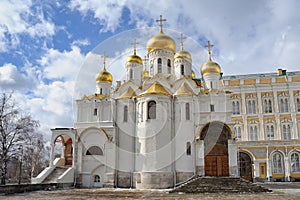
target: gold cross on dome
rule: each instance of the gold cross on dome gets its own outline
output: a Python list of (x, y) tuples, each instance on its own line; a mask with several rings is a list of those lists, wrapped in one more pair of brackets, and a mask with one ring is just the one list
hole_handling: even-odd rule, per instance
[(103, 58), (103, 64), (105, 71), (106, 69), (106, 60), (107, 56), (106, 55), (106, 51), (104, 51), (104, 54), (100, 57)]
[(162, 33), (163, 32), (162, 29), (162, 22), (165, 21), (166, 21), (166, 19), (162, 19), (162, 15), (160, 15), (160, 19), (155, 21), (160, 23), (160, 32)]
[(134, 47), (134, 55), (136, 55), (136, 45), (139, 44), (136, 40), (135, 38), (133, 43), (131, 43)]
[(181, 33), (180, 37), (177, 39), (180, 39), (180, 42), (181, 50), (183, 50), (183, 41), (187, 38), (185, 37), (184, 37), (182, 33)]
[(210, 41), (208, 39), (208, 44), (205, 46), (208, 50), (209, 55), (211, 55), (211, 48), (215, 45), (211, 45)]

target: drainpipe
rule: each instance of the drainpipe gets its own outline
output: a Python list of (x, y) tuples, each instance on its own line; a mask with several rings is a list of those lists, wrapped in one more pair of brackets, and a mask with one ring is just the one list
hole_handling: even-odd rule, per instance
[(175, 135), (175, 101), (174, 103), (175, 99), (174, 96), (172, 96), (171, 101), (171, 143), (172, 141), (171, 146), (172, 144), (171, 149), (172, 164), (173, 178), (174, 183), (173, 181), (174, 189), (176, 186), (176, 181), (177, 183), (176, 177), (175, 158), (174, 140), (173, 143), (172, 140), (174, 139)]
[(118, 109), (118, 100), (115, 100), (115, 110), (113, 111), (114, 113), (115, 124), (116, 128), (115, 139), (115, 167), (114, 172), (115, 170), (114, 176), (115, 188), (119, 187), (118, 186), (118, 166), (119, 164), (118, 159), (119, 151), (118, 153), (119, 141), (119, 132), (117, 120), (117, 114), (116, 110)]
[(134, 127), (133, 144), (133, 149), (132, 153), (133, 157), (132, 169), (131, 176), (131, 186), (129, 187), (133, 188), (133, 174), (135, 170), (136, 157), (135, 153), (136, 147), (136, 140), (137, 130), (137, 126), (138, 122), (137, 121), (136, 102), (137, 102), (136, 98), (133, 98), (133, 105), (134, 113), (133, 111), (134, 115)]

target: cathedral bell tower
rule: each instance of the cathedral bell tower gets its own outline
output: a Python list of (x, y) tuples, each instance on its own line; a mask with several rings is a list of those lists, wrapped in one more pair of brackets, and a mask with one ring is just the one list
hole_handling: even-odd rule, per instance
[(103, 70), (96, 75), (96, 92), (97, 94), (109, 96), (110, 95), (110, 91), (113, 79), (112, 75), (106, 69), (106, 59), (107, 57), (104, 51), (103, 60)]
[(136, 84), (140, 86), (142, 82), (143, 64), (141, 57), (139, 57), (136, 53), (136, 44), (138, 44), (134, 38), (133, 46), (134, 44), (134, 53), (128, 57), (125, 65), (126, 71), (126, 77), (127, 81), (132, 81), (136, 83)]
[(221, 73), (221, 68), (219, 64), (215, 62), (212, 61), (211, 56), (211, 47), (213, 47), (214, 46), (210, 44), (210, 41), (208, 41), (208, 45), (206, 46), (208, 49), (208, 61), (202, 65), (201, 72), (201, 74), (205, 84), (205, 88), (208, 89), (218, 89), (219, 87), (219, 85), (218, 85)]
[(173, 67), (174, 60), (174, 56), (176, 49), (176, 44), (174, 40), (170, 37), (163, 33), (162, 24), (163, 21), (166, 21), (166, 19), (162, 19), (162, 16), (160, 16), (160, 20), (155, 20), (160, 23), (160, 32), (156, 35), (151, 38), (147, 43), (147, 49), (149, 60), (149, 67), (150, 77), (152, 77), (157, 74), (163, 74), (167, 76), (168, 75), (174, 74), (174, 65)]

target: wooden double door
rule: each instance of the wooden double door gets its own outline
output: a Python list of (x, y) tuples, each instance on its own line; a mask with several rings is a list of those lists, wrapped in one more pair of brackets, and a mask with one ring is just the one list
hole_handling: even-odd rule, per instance
[(205, 155), (205, 176), (229, 176), (229, 165), (227, 149), (220, 145), (216, 145), (212, 150), (206, 157)]

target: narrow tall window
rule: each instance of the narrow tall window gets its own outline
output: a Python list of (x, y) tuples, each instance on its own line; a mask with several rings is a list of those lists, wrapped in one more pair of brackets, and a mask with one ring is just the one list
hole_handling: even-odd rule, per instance
[(148, 119), (156, 119), (156, 102), (154, 101), (149, 101), (148, 104)]
[(274, 154), (273, 155), (272, 161), (273, 167), (273, 173), (276, 174), (282, 174), (283, 172), (283, 163), (282, 154), (280, 153), (276, 153)]
[(251, 114), (252, 114), (252, 105), (250, 99), (248, 102), (248, 113)]
[(128, 121), (128, 107), (126, 104), (124, 107), (124, 114), (123, 121), (126, 122)]
[(252, 114), (256, 114), (256, 105), (255, 100), (252, 100)]
[(280, 112), (284, 112), (284, 100), (282, 99), (280, 99)]
[(162, 62), (161, 58), (158, 58), (157, 62), (158, 66), (158, 70), (157, 68), (158, 73), (162, 73)]
[(264, 103), (264, 112), (267, 113), (268, 113), (268, 102), (265, 98)]
[(169, 58), (167, 62), (168, 70), (169, 75), (171, 72), (171, 60)]
[(132, 80), (133, 78), (133, 70), (131, 69), (129, 70), (130, 76), (130, 78), (128, 79)]
[(98, 110), (97, 112), (97, 108), (95, 108), (94, 111), (94, 116), (97, 116)]
[(239, 101), (237, 101), (236, 104), (236, 114), (240, 114), (240, 108)]
[(185, 106), (186, 116), (186, 120), (190, 120), (190, 104), (188, 103), (187, 102)]
[(291, 138), (291, 130), (290, 125), (286, 124), (288, 125), (284, 124), (282, 127), (282, 132), (284, 141), (285, 140), (290, 140)]
[(300, 98), (297, 98), (297, 111), (300, 112)]
[(102, 88), (100, 88), (100, 94), (104, 93), (102, 92)]
[(211, 104), (210, 107), (210, 111), (213, 112), (215, 111), (214, 105)]
[(191, 144), (192, 143), (188, 142), (186, 144), (186, 155), (191, 155)]
[(299, 173), (300, 171), (300, 156), (298, 152), (296, 153), (297, 152), (291, 154), (291, 159), (290, 157), (291, 161), (291, 166), (292, 172), (297, 173)]
[(181, 75), (184, 75), (184, 65), (181, 65)]
[(233, 114), (235, 115), (236, 113), (237, 115), (236, 110), (236, 105), (234, 101), (232, 103)]
[(268, 105), (268, 112), (271, 113), (272, 113), (272, 102), (269, 98)]
[(288, 112), (288, 99), (286, 98), (284, 102), (284, 112)]

